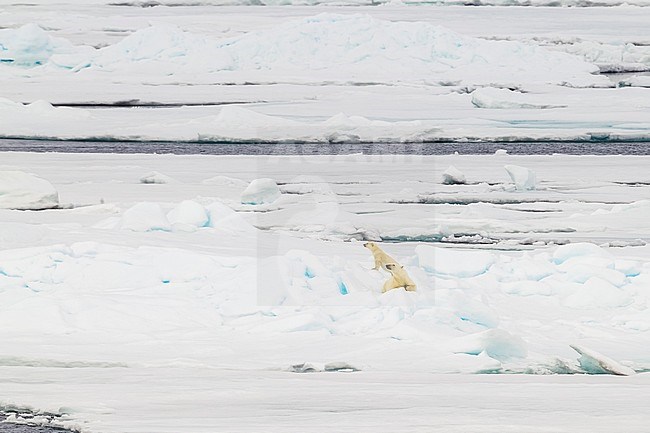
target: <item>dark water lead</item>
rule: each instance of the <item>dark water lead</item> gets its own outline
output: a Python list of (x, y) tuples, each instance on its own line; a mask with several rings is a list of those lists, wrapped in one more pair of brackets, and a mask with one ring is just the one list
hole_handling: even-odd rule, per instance
[(565, 154), (576, 155), (650, 155), (650, 141), (594, 141), (572, 142), (547, 141), (529, 142), (442, 142), (420, 143), (239, 143), (173, 142), (101, 141), (82, 141), (15, 139), (0, 139), (0, 151), (85, 153), (162, 154), (174, 154), (185, 155), (196, 154), (219, 155), (340, 155), (353, 154), (376, 155), (406, 154), (411, 155), (447, 155), (456, 152), (460, 154), (492, 154), (501, 149), (505, 149), (510, 154), (533, 155)]

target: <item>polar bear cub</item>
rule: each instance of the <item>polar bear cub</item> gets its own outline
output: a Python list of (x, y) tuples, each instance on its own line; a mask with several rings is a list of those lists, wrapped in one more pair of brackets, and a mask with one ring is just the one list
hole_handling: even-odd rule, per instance
[(386, 270), (388, 270), (386, 266), (389, 263), (397, 263), (397, 261), (382, 250), (376, 243), (372, 242), (367, 242), (362, 245), (367, 248), (372, 252), (374, 258), (375, 266), (372, 268), (377, 271), (380, 267)]
[(385, 266), (387, 270), (391, 273), (391, 277), (385, 282), (382, 289), (382, 294), (392, 289), (403, 287), (407, 291), (416, 291), (416, 285), (407, 273), (403, 266), (396, 263), (387, 263)]

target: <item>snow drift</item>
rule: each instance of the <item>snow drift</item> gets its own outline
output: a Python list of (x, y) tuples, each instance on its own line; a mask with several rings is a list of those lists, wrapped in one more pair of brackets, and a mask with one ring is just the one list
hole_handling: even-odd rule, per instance
[(536, 176), (535, 172), (525, 167), (509, 164), (511, 165), (505, 165), (504, 168), (510, 177), (515, 186), (518, 191), (533, 190), (536, 188)]
[(267, 30), (249, 32), (237, 37), (219, 40), (189, 33), (175, 27), (160, 25), (139, 30), (113, 45), (90, 52), (87, 47), (78, 47), (76, 55), (71, 55), (71, 44), (53, 44), (45, 33), (33, 25), (25, 30), (11, 30), (12, 46), (17, 46), (24, 64), (44, 64), (55, 54), (61, 54), (53, 64), (76, 70), (87, 68), (114, 73), (118, 71), (145, 74), (153, 73), (186, 77), (203, 74), (222, 74), (230, 80), (274, 80), (291, 81), (301, 79), (345, 82), (396, 81), (446, 85), (452, 83), (493, 84), (541, 83), (570, 84), (577, 86), (590, 86), (607, 80), (593, 75), (599, 68), (569, 54), (551, 51), (538, 46), (508, 41), (489, 41), (461, 35), (443, 27), (421, 22), (392, 22), (361, 15), (320, 14), (316, 16), (288, 22)]
[(34, 175), (19, 171), (0, 171), (0, 209), (39, 210), (53, 208), (59, 205), (58, 193), (51, 183), (46, 180)]
[(75, 46), (70, 42), (63, 38), (52, 37), (47, 32), (37, 25), (32, 23), (24, 25), (16, 29), (0, 29), (0, 62), (23, 67), (31, 67), (45, 64), (49, 61), (53, 54), (69, 54), (83, 51), (87, 52), (90, 47), (81, 47)]
[(473, 91), (471, 101), (474, 106), (478, 108), (505, 109), (539, 109), (562, 108), (566, 106), (554, 104), (539, 100), (539, 96), (513, 91), (509, 89), (502, 89), (487, 87)]

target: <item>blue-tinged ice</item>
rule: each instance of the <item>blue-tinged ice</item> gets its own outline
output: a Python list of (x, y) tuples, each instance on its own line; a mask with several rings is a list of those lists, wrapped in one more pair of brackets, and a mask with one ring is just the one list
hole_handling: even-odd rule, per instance
[(278, 186), (274, 180), (268, 178), (254, 179), (244, 191), (241, 196), (241, 204), (260, 205), (272, 203), (280, 197), (281, 193)]

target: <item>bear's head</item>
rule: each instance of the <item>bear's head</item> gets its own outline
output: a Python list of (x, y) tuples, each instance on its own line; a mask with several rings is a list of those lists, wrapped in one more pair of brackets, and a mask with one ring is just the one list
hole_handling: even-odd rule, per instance
[(377, 247), (377, 245), (373, 242), (367, 242), (363, 244), (363, 246), (371, 250), (375, 250)]
[(403, 268), (404, 267), (396, 263), (388, 263), (386, 264), (385, 265), (386, 269), (387, 269), (391, 272), (398, 270)]

